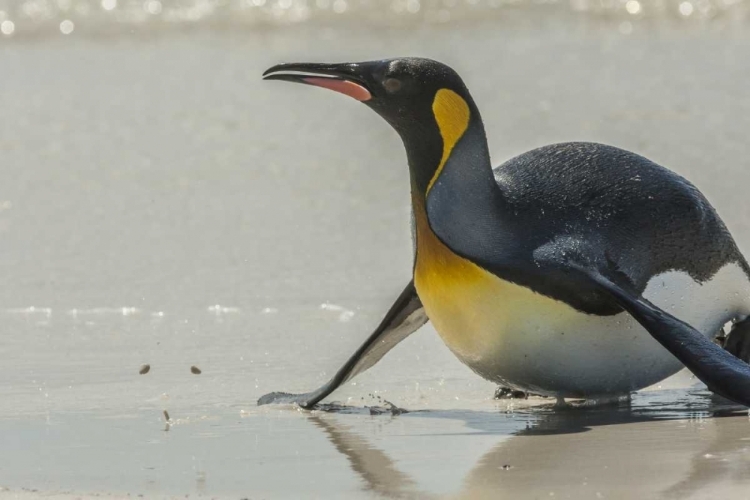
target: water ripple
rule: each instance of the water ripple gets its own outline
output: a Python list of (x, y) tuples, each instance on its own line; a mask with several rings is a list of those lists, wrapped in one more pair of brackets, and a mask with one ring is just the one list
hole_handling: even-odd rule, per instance
[(564, 11), (612, 17), (626, 22), (646, 18), (705, 20), (720, 18), (743, 21), (748, 18), (750, 0), (382, 0), (66, 0), (0, 0), (0, 40), (33, 35), (66, 36), (84, 33), (110, 34), (114, 32), (130, 33), (137, 29), (165, 29), (178, 26), (233, 27), (245, 28), (262, 27), (280, 27), (305, 23), (389, 26), (397, 25), (409, 27), (422, 24), (437, 25), (459, 21), (500, 18), (510, 9), (529, 8), (558, 8)]

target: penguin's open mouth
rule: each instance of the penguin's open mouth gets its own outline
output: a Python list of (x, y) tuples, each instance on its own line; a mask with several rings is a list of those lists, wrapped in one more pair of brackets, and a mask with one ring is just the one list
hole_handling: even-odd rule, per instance
[(280, 80), (306, 84), (329, 89), (346, 95), (360, 101), (366, 101), (372, 98), (371, 93), (357, 75), (358, 65), (349, 63), (345, 64), (303, 63), (284, 63), (273, 66), (263, 73), (264, 80)]

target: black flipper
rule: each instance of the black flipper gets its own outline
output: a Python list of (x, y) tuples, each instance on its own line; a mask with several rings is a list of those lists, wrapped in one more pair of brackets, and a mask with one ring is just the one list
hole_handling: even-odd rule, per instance
[(628, 285), (621, 286), (616, 283), (617, 279), (609, 279), (596, 270), (575, 266), (576, 270), (584, 273), (638, 321), (655, 339), (678, 359), (713, 392), (728, 399), (746, 406), (750, 406), (750, 365), (725, 350), (689, 325), (657, 307), (639, 295), (628, 291)]
[(292, 394), (280, 392), (275, 392), (264, 395), (258, 401), (258, 405), (279, 403), (284, 404), (295, 403), (304, 408), (310, 408), (333, 392), (338, 387), (358, 374), (363, 372), (374, 365), (391, 349), (427, 322), (427, 318), (420, 300), (417, 295), (413, 282), (410, 281), (374, 332), (370, 336), (328, 382), (313, 392), (302, 394)]

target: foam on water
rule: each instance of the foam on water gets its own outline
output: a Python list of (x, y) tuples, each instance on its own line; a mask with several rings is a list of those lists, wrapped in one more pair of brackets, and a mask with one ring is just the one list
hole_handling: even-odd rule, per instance
[[(146, 0), (0, 0), (0, 40), (28, 36), (67, 36), (84, 33), (129, 33), (146, 29), (159, 30), (182, 27), (247, 28), (280, 27), (304, 23), (311, 24), (412, 26), (425, 24), (437, 25), (460, 21), (502, 18), (511, 9), (516, 10), (520, 8), (557, 9), (568, 12), (604, 16), (628, 22), (648, 18), (694, 20), (727, 19), (741, 22), (747, 19), (750, 1), (744, 0), (414, 0)], [(620, 31), (629, 30), (626, 24)]]

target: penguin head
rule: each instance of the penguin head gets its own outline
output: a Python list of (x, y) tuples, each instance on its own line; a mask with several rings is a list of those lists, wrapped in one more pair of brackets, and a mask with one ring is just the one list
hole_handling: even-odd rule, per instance
[[(447, 65), (433, 60), (421, 58), (396, 58), (386, 60), (352, 63), (289, 63), (273, 66), (264, 73), (264, 79), (290, 81), (325, 88), (342, 93), (362, 102), (378, 113), (398, 132), (405, 144), (412, 169), (422, 181), (417, 183), (425, 190), (455, 144), (472, 123), (477, 124), (483, 133), (478, 112), (468, 91), (459, 75)], [(419, 167), (412, 164), (418, 158)]]

